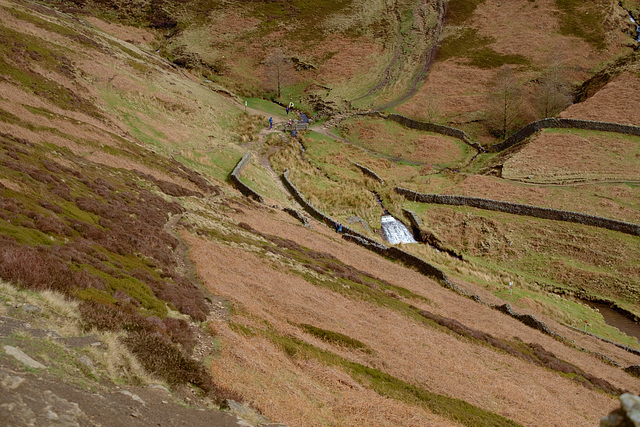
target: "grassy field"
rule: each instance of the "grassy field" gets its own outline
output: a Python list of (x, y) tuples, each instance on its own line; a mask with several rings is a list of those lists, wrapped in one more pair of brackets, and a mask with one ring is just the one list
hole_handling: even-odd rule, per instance
[(506, 271), (522, 276), (530, 284), (540, 283), (542, 289), (567, 290), (579, 296), (603, 297), (619, 302), (622, 306), (632, 307), (635, 313), (640, 309), (637, 305), (638, 271), (631, 260), (638, 256), (637, 237), (595, 228), (460, 207), (448, 207), (435, 205), (423, 206), (408, 202), (407, 206), (420, 214), (426, 226), (449, 244), (471, 258), (473, 263), (482, 266), (493, 265), (492, 269)]
[(471, 159), (475, 152), (471, 147), (456, 139), (438, 134), (434, 134), (408, 129), (399, 124), (381, 119), (369, 118), (357, 118), (342, 122), (340, 129), (341, 135), (355, 145), (366, 149), (394, 161), (408, 163), (413, 163), (430, 169), (435, 168), (439, 169), (459, 167)]
[[(85, 26), (43, 5), (0, 0), (0, 66), (5, 77), (0, 83), (0, 314), (12, 314), (23, 302), (41, 306), (43, 328), (48, 318), (74, 335), (96, 333), (109, 349), (104, 356), (93, 354), (100, 378), (89, 378), (73, 353), (26, 336), (8, 336), (2, 343), (23, 346), (39, 357), (55, 360), (51, 369), (88, 387), (100, 381), (149, 384), (143, 374), (207, 403), (230, 399), (247, 402), (276, 421), (294, 425), (517, 425), (592, 424), (615, 405), (617, 391), (637, 389), (638, 380), (593, 354), (602, 353), (624, 366), (638, 364), (635, 356), (568, 329), (564, 343), (449, 290), (429, 278), (353, 244), (314, 220), (309, 228), (272, 205), (295, 206), (263, 162), (267, 155), (277, 175), (289, 167), (291, 179), (311, 203), (343, 223), (363, 219), (377, 236), (382, 210), (371, 191), (377, 191), (390, 211), (401, 217), (400, 207), (412, 207), (445, 244), (464, 254), (464, 262), (421, 244), (403, 246), (442, 268), (454, 281), (494, 303), (511, 302), (519, 311), (536, 314), (555, 328), (588, 320), (592, 331), (630, 344), (572, 298), (560, 299), (548, 290), (609, 298), (630, 309), (638, 310), (637, 239), (602, 230), (469, 209), (426, 206), (405, 201), (391, 190), (396, 185), (424, 186), (434, 191), (502, 192), (514, 200), (565, 199), (600, 191), (600, 187), (525, 193), (522, 184), (476, 174), (480, 166), (465, 166), (476, 152), (456, 139), (411, 130), (378, 119), (347, 119), (339, 132), (349, 143), (309, 131), (299, 141), (266, 132), (264, 116), (243, 115), (243, 104), (204, 78), (237, 90), (252, 108), (283, 119), (282, 108), (255, 97), (265, 92), (264, 59), (284, 39), (290, 60), (300, 68), (283, 92), (285, 97), (322, 93), (324, 101), (363, 93), (378, 81), (399, 48), (398, 62), (390, 67), (392, 79), (382, 98), (403, 92), (434, 16), (417, 2), (301, 1), (282, 3), (196, 1), (149, 10), (92, 3), (86, 8), (103, 8), (101, 15), (156, 29), (141, 30), (123, 25)], [(227, 185), (228, 174), (249, 149), (254, 155), (241, 178), (268, 199), (266, 206), (249, 201)], [(457, 25), (471, 25), (492, 10), (504, 21), (494, 0), (451, 3)], [(635, 190), (615, 196), (624, 187), (612, 184), (604, 194), (628, 217), (637, 207)], [(519, 54), (501, 47), (499, 37), (478, 31), (490, 60), (511, 60)], [(366, 165), (385, 179), (385, 185), (366, 177), (352, 162)], [(483, 92), (464, 83), (443, 87), (477, 97)], [(628, 158), (633, 140), (598, 141), (619, 147)], [(478, 64), (480, 87), (493, 71)], [(183, 67), (177, 69), (147, 49), (151, 47)], [(516, 1), (528, 11), (549, 3)], [(133, 42), (117, 41), (98, 28), (107, 29)], [(504, 292), (509, 280), (517, 284), (513, 295)], [(438, 64), (470, 59), (454, 55)], [(30, 290), (19, 292), (5, 280)]]
[(504, 163), (503, 177), (510, 179), (517, 179), (540, 183), (560, 183), (602, 181), (627, 181), (636, 182), (640, 181), (640, 172), (637, 167), (640, 156), (640, 137), (604, 132), (577, 130), (546, 129), (516, 154)]

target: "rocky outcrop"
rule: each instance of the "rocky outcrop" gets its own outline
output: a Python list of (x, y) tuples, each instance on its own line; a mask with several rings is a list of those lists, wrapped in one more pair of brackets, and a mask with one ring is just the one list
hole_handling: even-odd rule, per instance
[(608, 417), (602, 417), (600, 425), (602, 427), (640, 427), (640, 397), (629, 393), (625, 393), (620, 396), (621, 407), (611, 412)]

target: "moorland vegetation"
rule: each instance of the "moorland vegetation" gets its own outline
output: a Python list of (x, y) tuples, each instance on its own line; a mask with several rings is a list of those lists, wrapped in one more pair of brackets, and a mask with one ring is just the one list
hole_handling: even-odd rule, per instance
[[(639, 1), (514, 0), (384, 1), (374, 0), (270, 1), (156, 0), (149, 2), (110, 0), (0, 0), (0, 273), (3, 301), (0, 316), (15, 316), (16, 301), (42, 305), (55, 326), (72, 336), (97, 336), (109, 344), (106, 351), (85, 351), (102, 370), (50, 368), (45, 373), (92, 390), (110, 384), (164, 383), (176, 393), (216, 406), (231, 398), (252, 405), (272, 419), (294, 425), (591, 425), (616, 406), (616, 397), (624, 391), (638, 392), (640, 381), (626, 368), (640, 365), (638, 340), (611, 326), (584, 301), (609, 303), (635, 322), (640, 314), (639, 237), (597, 227), (465, 207), (429, 204), (403, 197), (395, 187), (427, 193), (476, 197), (577, 212), (640, 224), (640, 142), (637, 136), (584, 129), (541, 129), (507, 150), (490, 150), (523, 126), (537, 119), (557, 117), (639, 125), (640, 114), (620, 99), (640, 94), (637, 44), (629, 13), (640, 14)], [(408, 244), (401, 249), (435, 266), (454, 284), (487, 305), (454, 292), (438, 281), (350, 242), (315, 220), (307, 227), (280, 209), (304, 212), (280, 180), (284, 170), (305, 200), (328, 216), (381, 244), (381, 216), (387, 212), (402, 220), (409, 209), (421, 221), (421, 232), (442, 245)], [(68, 360), (48, 337), (39, 348), (32, 337), (16, 333), (0, 336), (1, 343), (33, 349), (35, 358)], [(387, 118), (390, 113), (459, 130), (465, 138), (410, 128)], [(543, 321), (555, 334), (545, 334), (493, 308), (506, 303)], [(229, 175), (249, 151), (238, 179), (263, 197), (264, 204), (243, 196), (231, 186)], [(295, 138), (283, 130), (289, 119), (299, 120), (304, 112), (313, 122)]]

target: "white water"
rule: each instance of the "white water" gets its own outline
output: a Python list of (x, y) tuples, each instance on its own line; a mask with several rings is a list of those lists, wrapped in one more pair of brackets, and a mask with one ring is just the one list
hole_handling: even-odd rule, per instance
[(640, 43), (640, 26), (636, 20), (634, 18), (632, 14), (629, 10), (624, 9), (624, 8), (621, 1), (619, 4), (629, 15), (630, 20), (636, 27), (636, 41)]
[(417, 243), (412, 234), (402, 222), (390, 215), (383, 215), (381, 221), (381, 228), (385, 239), (391, 244), (406, 243)]
[(631, 21), (635, 26), (636, 24), (636, 41), (640, 42), (640, 25), (638, 25), (638, 24), (631, 14), (630, 12), (629, 15)]

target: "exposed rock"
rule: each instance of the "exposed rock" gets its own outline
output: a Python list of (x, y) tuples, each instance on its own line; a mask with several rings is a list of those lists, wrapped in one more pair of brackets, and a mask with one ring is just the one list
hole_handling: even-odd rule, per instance
[(224, 401), (223, 406), (231, 413), (238, 417), (247, 422), (246, 426), (257, 425), (262, 425), (271, 423), (268, 417), (261, 414), (256, 410), (245, 405), (239, 402), (229, 399)]
[(24, 364), (28, 367), (38, 369), (42, 369), (47, 368), (39, 362), (38, 362), (27, 355), (21, 350), (15, 347), (10, 346), (5, 344), (4, 348), (5, 352)]
[(47, 405), (42, 409), (45, 415), (45, 419), (50, 422), (50, 425), (63, 426), (77, 426), (86, 425), (89, 421), (89, 420), (85, 413), (82, 411), (77, 403), (68, 401), (48, 390), (44, 392), (44, 400)]
[(145, 403), (138, 395), (134, 394), (127, 390), (121, 390), (120, 393), (127, 396), (131, 397), (131, 399), (143, 405), (145, 405)]
[(90, 358), (84, 355), (81, 355), (78, 359), (78, 361), (84, 365), (93, 373), (95, 373), (95, 366)]
[(620, 396), (621, 408), (612, 411), (608, 417), (603, 417), (600, 422), (601, 427), (640, 427), (640, 397), (629, 393), (626, 393)]
[(14, 390), (18, 388), (25, 380), (24, 378), (17, 376), (4, 373), (0, 373), (0, 386), (5, 389), (10, 390)]
[(632, 365), (624, 369), (626, 372), (634, 376), (639, 377), (640, 377), (640, 365)]
[(42, 310), (38, 307), (34, 305), (29, 304), (25, 304), (21, 307), (23, 311), (30, 313), (40, 313), (41, 311)]

